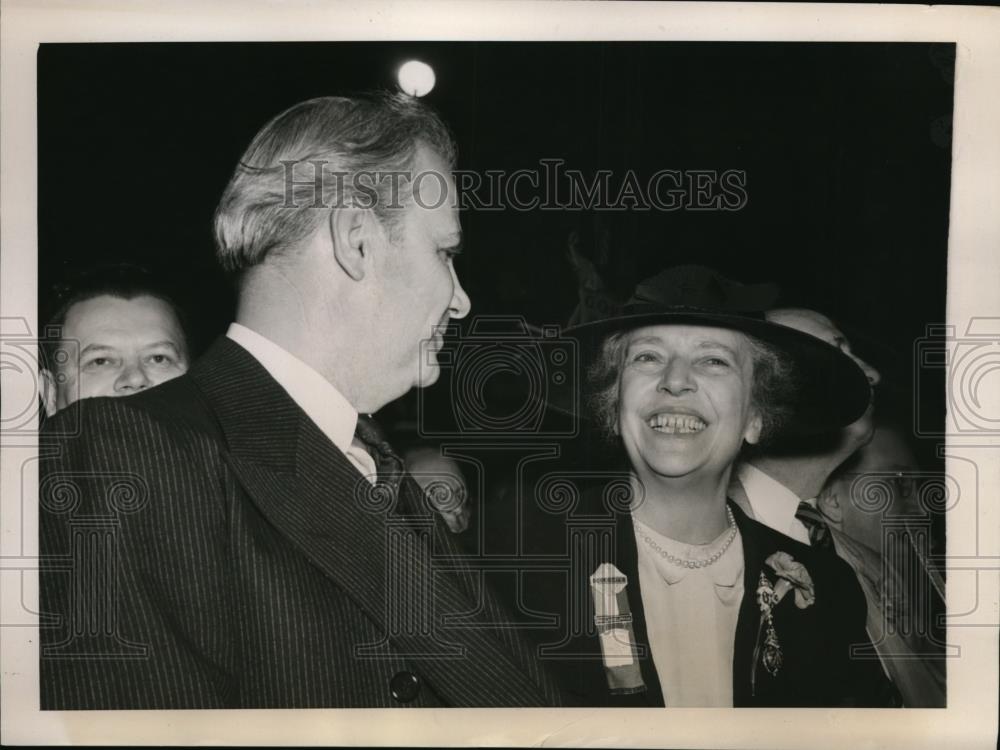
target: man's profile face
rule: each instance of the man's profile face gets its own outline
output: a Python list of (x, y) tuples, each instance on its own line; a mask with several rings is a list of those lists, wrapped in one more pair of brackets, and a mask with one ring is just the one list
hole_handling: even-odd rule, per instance
[(418, 150), (413, 169), (415, 195), (399, 217), (394, 239), (382, 253), (379, 316), (382, 335), (377, 344), (383, 348), (387, 371), (382, 374), (400, 394), (414, 386), (423, 387), (434, 383), (440, 377), (437, 354), (444, 342), (440, 330), (451, 318), (463, 318), (470, 310), (470, 301), (459, 281), (452, 261), (460, 249), (461, 235), (455, 186), (444, 163), (437, 154), (422, 146)]
[[(918, 489), (914, 477), (919, 475), (919, 465), (902, 431), (891, 426), (880, 426), (875, 430), (872, 440), (857, 452), (818, 497), (818, 506), (823, 513), (853, 539), (882, 554), (883, 520), (889, 514), (897, 519), (922, 515), (918, 497)], [(891, 495), (891, 506), (873, 512), (870, 501), (872, 495)]]
[[(790, 327), (818, 338), (839, 349), (853, 360), (862, 369), (872, 389), (880, 382), (881, 377), (878, 371), (871, 365), (852, 352), (850, 343), (841, 331), (825, 316), (815, 311), (804, 309), (782, 309), (768, 312), (766, 317), (769, 321)], [(867, 443), (871, 439), (874, 429), (874, 393), (872, 401), (862, 416), (855, 422), (845, 428), (844, 437), (852, 443), (860, 445)]]
[(834, 346), (855, 361), (865, 374), (870, 384), (874, 387), (882, 378), (876, 369), (851, 351), (850, 343), (842, 332), (825, 316), (815, 311), (803, 309), (774, 310), (766, 315), (770, 321), (796, 329), (820, 339)]
[(171, 306), (161, 299), (145, 294), (128, 300), (107, 294), (75, 303), (67, 312), (62, 333), (62, 340), (75, 342), (73, 349), (79, 352), (79, 357), (61, 366), (55, 376), (54, 397), (46, 397), (46, 409), (50, 415), (80, 399), (101, 396), (123, 396), (132, 394), (179, 376), (188, 370), (188, 358), (182, 328)]

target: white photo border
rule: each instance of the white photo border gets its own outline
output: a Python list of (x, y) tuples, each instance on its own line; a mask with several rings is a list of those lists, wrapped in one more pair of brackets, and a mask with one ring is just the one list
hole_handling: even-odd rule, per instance
[[(946, 321), (961, 335), (973, 318), (1000, 320), (1000, 103), (1000, 14), (997, 9), (944, 6), (614, 2), (340, 3), (197, 0), (153, 1), (137, 0), (3, 0), (0, 54), (0, 161), (2, 168), (0, 223), (0, 339), (21, 324), (36, 333), (37, 255), (36, 55), (42, 42), (500, 40), (792, 41), (953, 42), (957, 44)], [(948, 709), (866, 710), (824, 709), (532, 709), (362, 710), (312, 710), (39, 712), (37, 627), (9, 618), (37, 603), (37, 440), (3, 437), (0, 471), (2, 514), (2, 740), (5, 744), (158, 744), (504, 746), (743, 747), (840, 747), (857, 742), (867, 747), (991, 746), (997, 732), (998, 598), (1000, 594), (1000, 437), (970, 435), (948, 439), (947, 471), (959, 461), (974, 462), (979, 477), (960, 491), (977, 502), (963, 504), (948, 517), (948, 555), (959, 562), (948, 576), (948, 643), (960, 646), (962, 657), (948, 661)], [(4, 403), (27, 403), (35, 386), (33, 371), (2, 370)], [(1000, 387), (982, 390), (984, 412), (1000, 415)]]

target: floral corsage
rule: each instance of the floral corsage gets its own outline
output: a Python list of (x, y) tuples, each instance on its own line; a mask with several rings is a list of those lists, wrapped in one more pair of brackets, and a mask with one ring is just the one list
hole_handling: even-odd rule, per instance
[(762, 625), (766, 625), (766, 632), (763, 646), (762, 663), (772, 676), (776, 675), (782, 665), (782, 652), (774, 626), (772, 613), (774, 608), (790, 590), (795, 590), (795, 605), (802, 610), (815, 603), (815, 589), (811, 578), (803, 565), (784, 552), (776, 552), (766, 559), (767, 565), (773, 569), (778, 578), (777, 584), (773, 584), (762, 570), (760, 575), (756, 595), (761, 614)]

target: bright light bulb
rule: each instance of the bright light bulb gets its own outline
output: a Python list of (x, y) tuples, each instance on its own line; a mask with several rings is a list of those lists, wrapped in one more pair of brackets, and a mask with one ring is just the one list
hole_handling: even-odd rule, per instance
[(412, 60), (405, 63), (399, 68), (397, 76), (399, 86), (405, 93), (415, 97), (423, 97), (432, 90), (435, 84), (435, 75), (433, 69), (427, 64), (417, 60)]

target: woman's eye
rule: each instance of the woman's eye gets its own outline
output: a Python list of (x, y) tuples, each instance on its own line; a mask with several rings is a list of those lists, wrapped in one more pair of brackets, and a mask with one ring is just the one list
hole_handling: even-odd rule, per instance
[(656, 354), (652, 352), (639, 352), (633, 356), (632, 361), (639, 363), (646, 363), (659, 361)]
[(702, 361), (706, 364), (713, 367), (729, 367), (729, 362), (723, 358), (715, 357), (709, 357)]

